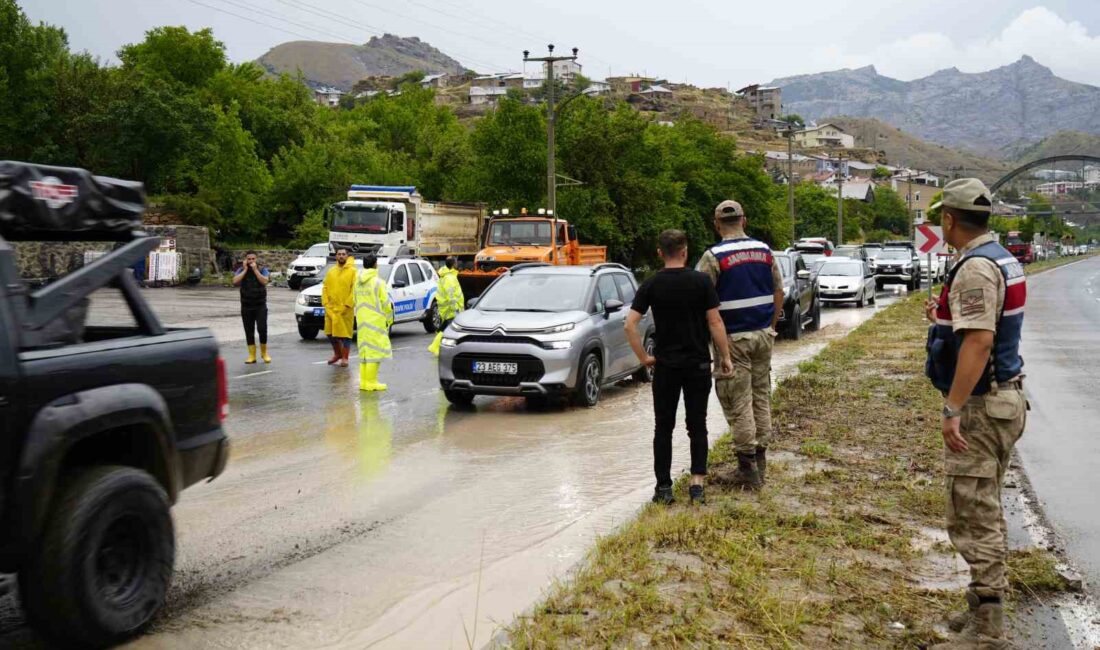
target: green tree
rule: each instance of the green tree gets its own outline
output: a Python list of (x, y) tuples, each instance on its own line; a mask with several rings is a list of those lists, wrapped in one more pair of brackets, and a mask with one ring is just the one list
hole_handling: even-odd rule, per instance
[(237, 104), (241, 124), (256, 139), (258, 155), (268, 164), (280, 150), (292, 144), (301, 144), (314, 124), (315, 113), (320, 110), (302, 79), (283, 74), (276, 78), (267, 78), (260, 67), (251, 63), (229, 66), (215, 73), (207, 83), (205, 95), (224, 109)]
[(31, 24), (14, 0), (0, 0), (0, 151), (6, 157), (25, 159), (36, 157), (43, 146), (43, 130), (49, 127), (51, 120), (51, 73), (58, 60), (68, 56), (67, 38), (63, 30), (43, 24), (35, 26)]
[(909, 224), (909, 213), (904, 202), (896, 191), (886, 186), (880, 186), (875, 188), (873, 200), (870, 205), (873, 218), (870, 228), (882, 230), (888, 230), (899, 235), (908, 232)]
[(125, 45), (117, 53), (125, 68), (139, 68), (160, 77), (173, 80), (192, 87), (201, 86), (226, 66), (224, 44), (213, 37), (212, 29), (207, 28), (192, 32), (181, 26), (165, 26), (147, 30), (145, 40), (140, 43)]
[(872, 178), (877, 179), (888, 179), (891, 175), (891, 171), (887, 168), (880, 165), (876, 166), (872, 173)]
[(799, 238), (806, 237), (826, 237), (831, 238), (835, 236), (837, 211), (835, 194), (813, 183), (807, 182), (796, 185), (794, 189), (794, 194), (796, 221), (796, 234)]
[(781, 119), (791, 125), (800, 127), (805, 125), (804, 119), (798, 114), (791, 113), (793, 114), (784, 115)]
[(329, 232), (324, 220), (324, 208), (318, 208), (308, 212), (300, 223), (293, 227), (293, 237), (289, 245), (293, 248), (305, 249), (316, 243), (328, 240)]
[(208, 160), (199, 172), (197, 182), (199, 199), (215, 208), (223, 215), (225, 231), (230, 233), (254, 235), (265, 231), (269, 223), (263, 218), (261, 209), (272, 183), (271, 177), (266, 167), (256, 154), (255, 139), (243, 128), (235, 105), (224, 111), (219, 111), (212, 135)]
[(469, 192), (473, 186), (478, 188), (478, 198), (494, 206), (518, 208), (538, 206), (545, 196), (546, 154), (546, 128), (543, 113), (537, 106), (529, 106), (509, 96), (501, 99), (497, 107), (478, 122), (471, 136), (471, 143), (474, 159), (472, 170), (474, 184), (465, 186)]

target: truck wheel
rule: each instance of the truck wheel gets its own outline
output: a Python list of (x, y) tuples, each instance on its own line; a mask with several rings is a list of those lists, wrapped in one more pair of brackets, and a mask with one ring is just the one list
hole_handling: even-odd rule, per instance
[(602, 383), (602, 372), (601, 363), (597, 353), (593, 352), (587, 355), (581, 364), (577, 379), (577, 384), (574, 390), (573, 397), (574, 404), (588, 408), (596, 406), (600, 398)]
[[(634, 374), (633, 378), (636, 382), (643, 383), (648, 383), (652, 382), (654, 374), (654, 368), (642, 365)], [(643, 344), (644, 349), (647, 355), (654, 357), (655, 343), (652, 337), (647, 337)]]
[(472, 403), (475, 396), (471, 393), (451, 390), (444, 390), (444, 394), (447, 400), (453, 405), (461, 407), (469, 407)]
[(305, 340), (313, 340), (317, 338), (319, 331), (319, 327), (298, 324), (298, 331), (301, 338)]
[(83, 470), (63, 486), (34, 553), (21, 568), (18, 576), (22, 599), (31, 625), (45, 637), (65, 647), (114, 645), (140, 632), (162, 606), (171, 581), (175, 554), (174, 533), (167, 495), (153, 477), (144, 471), (124, 466), (102, 466)]
[(442, 319), (439, 313), (437, 303), (433, 302), (426, 312), (423, 318), (422, 323), (426, 333), (434, 333), (442, 330)]

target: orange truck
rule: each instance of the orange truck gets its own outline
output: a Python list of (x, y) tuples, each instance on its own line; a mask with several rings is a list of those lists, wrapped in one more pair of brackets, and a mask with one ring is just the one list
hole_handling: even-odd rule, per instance
[(540, 208), (537, 214), (529, 214), (524, 210), (519, 216), (510, 216), (507, 210), (495, 210), (484, 231), (482, 247), (475, 257), (473, 268), (459, 272), (459, 281), (466, 299), (478, 296), (501, 274), (517, 264), (542, 262), (559, 265), (595, 265), (606, 261), (606, 246), (579, 244), (575, 226)]

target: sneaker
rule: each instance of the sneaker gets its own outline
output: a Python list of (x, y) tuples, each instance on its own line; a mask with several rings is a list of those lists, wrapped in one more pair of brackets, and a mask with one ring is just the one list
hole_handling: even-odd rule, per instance
[(671, 486), (657, 486), (651, 502), (666, 505), (674, 503), (673, 491)]
[(702, 485), (689, 485), (689, 494), (691, 503), (698, 503), (702, 505), (706, 503), (704, 488)]

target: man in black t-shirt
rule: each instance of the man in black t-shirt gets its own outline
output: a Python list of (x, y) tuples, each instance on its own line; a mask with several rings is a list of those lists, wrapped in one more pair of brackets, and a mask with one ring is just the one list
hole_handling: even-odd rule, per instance
[[(633, 300), (625, 325), (630, 344), (640, 361), (647, 366), (654, 366), (653, 393), (655, 417), (655, 428), (653, 444), (654, 466), (657, 482), (653, 502), (666, 504), (673, 503), (671, 471), (672, 437), (681, 391), (684, 399), (691, 455), (691, 484), (689, 490), (691, 501), (705, 502), (703, 484), (707, 469), (708, 444), (706, 422), (707, 405), (711, 390), (711, 364), (710, 345), (712, 341), (719, 355), (720, 374), (724, 376), (732, 373), (725, 329), (718, 310), (719, 300), (713, 284), (706, 274), (686, 268), (688, 250), (686, 234), (678, 230), (667, 230), (659, 234), (659, 252), (665, 267), (642, 284)], [(650, 308), (653, 312), (656, 331), (654, 357), (645, 353), (637, 325)]]

